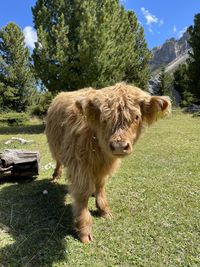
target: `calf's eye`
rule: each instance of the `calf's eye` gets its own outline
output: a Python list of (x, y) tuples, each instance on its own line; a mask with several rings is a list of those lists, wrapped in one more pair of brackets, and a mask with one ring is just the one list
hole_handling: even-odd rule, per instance
[(139, 116), (137, 115), (136, 114), (135, 120), (138, 121), (139, 120)]

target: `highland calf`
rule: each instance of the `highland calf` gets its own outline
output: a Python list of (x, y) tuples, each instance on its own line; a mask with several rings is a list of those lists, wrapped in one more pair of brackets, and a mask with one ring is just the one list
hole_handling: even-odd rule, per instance
[(53, 157), (57, 163), (56, 168), (53, 175), (53, 179), (58, 179), (61, 174), (62, 165), (67, 168), (67, 173), (70, 184), (70, 190), (74, 200), (73, 209), (74, 223), (76, 231), (80, 239), (84, 243), (89, 243), (92, 239), (91, 227), (92, 225), (92, 219), (88, 209), (88, 200), (91, 195), (95, 194), (97, 208), (101, 217), (107, 218), (111, 216), (111, 212), (106, 197), (104, 188), (107, 177), (116, 170), (122, 158), (131, 154), (133, 150), (133, 146), (140, 136), (144, 124), (150, 125), (159, 118), (170, 112), (171, 104), (168, 97), (152, 96), (145, 92), (133, 86), (124, 83), (120, 83), (113, 86), (97, 90), (90, 88), (83, 89), (75, 92), (60, 93), (53, 101), (48, 111), (46, 133), (50, 149)]

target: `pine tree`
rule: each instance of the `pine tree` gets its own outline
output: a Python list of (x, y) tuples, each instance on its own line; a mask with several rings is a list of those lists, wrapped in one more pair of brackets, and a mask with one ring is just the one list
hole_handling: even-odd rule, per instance
[(185, 64), (180, 64), (176, 70), (173, 74), (174, 78), (173, 85), (174, 85), (174, 89), (178, 91), (181, 97), (183, 98), (184, 92), (188, 91), (188, 66)]
[(193, 102), (194, 100), (194, 98), (190, 91), (189, 84), (188, 69), (188, 65), (186, 64), (180, 64), (176, 70), (173, 74), (173, 85), (175, 90), (180, 94), (181, 98), (181, 106), (187, 106)]
[(195, 101), (198, 103), (200, 103), (200, 13), (194, 16), (194, 26), (191, 26), (189, 29), (190, 37), (190, 41), (189, 41), (192, 48), (192, 52), (190, 52), (190, 55), (188, 67), (189, 85), (190, 92), (193, 94), (196, 99)]
[(134, 36), (133, 50), (132, 52), (133, 56), (132, 58), (130, 57), (128, 63), (127, 61), (126, 77), (127, 81), (131, 83), (133, 82), (140, 87), (144, 89), (148, 88), (147, 87), (147, 83), (150, 77), (149, 66), (148, 64), (151, 57), (151, 54), (147, 47), (147, 44), (144, 37), (144, 30), (142, 26), (138, 23), (137, 18), (134, 12), (132, 11), (128, 11), (128, 18), (129, 20), (132, 33)]
[[(148, 73), (148, 64), (147, 64), (149, 52), (146, 46), (143, 34), (142, 29), (138, 24), (134, 13), (130, 14), (120, 5), (118, 0), (76, 0), (72, 1), (68, 0), (38, 0), (34, 8), (32, 9), (35, 27), (38, 34), (38, 42), (34, 51), (33, 56), (36, 72), (51, 93), (55, 93), (62, 90), (75, 90), (82, 87), (93, 86), (98, 88), (124, 80), (129, 82), (133, 82), (144, 87), (146, 86)], [(140, 38), (143, 38), (140, 44)]]
[(157, 85), (157, 94), (160, 95), (167, 95), (171, 97), (172, 95), (172, 90), (171, 92), (172, 86), (172, 78), (170, 74), (166, 72), (165, 68), (166, 67), (162, 66), (161, 71), (159, 75), (159, 79), (158, 79), (159, 81)]
[(14, 23), (10, 23), (3, 27), (0, 31), (0, 81), (1, 109), (2, 111), (11, 110), (19, 112), (25, 111), (29, 102), (30, 90), (33, 90), (34, 82), (33, 76), (31, 71), (31, 67), (29, 57), (29, 50), (25, 46), (24, 37), (22, 32), (20, 28)]

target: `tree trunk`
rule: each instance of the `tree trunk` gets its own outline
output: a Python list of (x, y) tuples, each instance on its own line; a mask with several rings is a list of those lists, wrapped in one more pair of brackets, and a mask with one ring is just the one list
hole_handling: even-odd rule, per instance
[(5, 177), (11, 176), (12, 177), (30, 177), (37, 176), (39, 173), (39, 161), (40, 155), (39, 157), (39, 152), (35, 151), (17, 150), (12, 149), (8, 149), (3, 152), (0, 152), (0, 178)]

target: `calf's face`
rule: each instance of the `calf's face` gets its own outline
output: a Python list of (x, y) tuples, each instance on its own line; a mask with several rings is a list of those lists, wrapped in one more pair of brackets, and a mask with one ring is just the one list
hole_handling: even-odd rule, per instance
[(141, 97), (137, 98), (122, 95), (124, 96), (109, 98), (103, 97), (91, 99), (81, 99), (76, 102), (77, 106), (86, 117), (88, 122), (93, 129), (98, 139), (99, 144), (104, 152), (114, 157), (123, 157), (131, 154), (133, 150), (133, 146), (139, 137), (144, 123), (151, 124), (166, 112), (170, 107), (170, 102), (168, 98), (164, 97), (153, 97), (149, 96), (145, 98)]
[(105, 103), (103, 108), (100, 114), (100, 119), (98, 125), (98, 129), (97, 134), (99, 142), (101, 146), (105, 151), (113, 156), (118, 157), (123, 157), (128, 155), (132, 153), (133, 149), (133, 145), (139, 137), (141, 130), (142, 125), (141, 120), (141, 113), (139, 108), (133, 107), (130, 109), (127, 107), (125, 107), (123, 102), (119, 103), (118, 102), (114, 103), (110, 103), (110, 105)]

